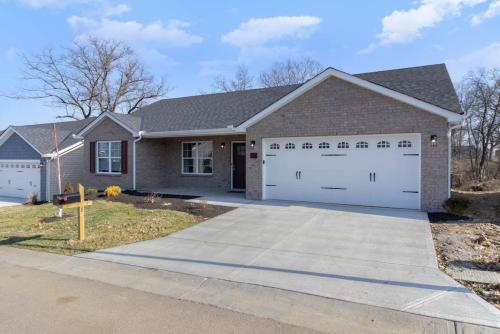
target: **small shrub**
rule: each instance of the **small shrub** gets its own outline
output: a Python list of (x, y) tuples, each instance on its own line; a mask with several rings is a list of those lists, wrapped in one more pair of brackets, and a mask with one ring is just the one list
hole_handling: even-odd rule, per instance
[(26, 199), (26, 204), (30, 204), (34, 205), (34, 204), (38, 203), (38, 201), (37, 194), (35, 193), (32, 193), (28, 194), (28, 195)]
[(98, 193), (98, 190), (94, 188), (90, 188), (86, 190), (86, 195), (94, 195)]
[(157, 202), (160, 197), (159, 195), (155, 193), (152, 193), (145, 196), (144, 201), (144, 203), (153, 204)]
[(104, 194), (107, 197), (115, 197), (119, 195), (122, 191), (120, 187), (118, 186), (110, 186), (105, 189)]
[(72, 184), (69, 182), (67, 182), (65, 186), (64, 193), (66, 194), (75, 192), (74, 191)]
[(450, 213), (461, 215), (466, 211), (469, 207), (470, 202), (467, 199), (459, 197), (452, 197), (450, 198), (444, 202), (443, 207)]

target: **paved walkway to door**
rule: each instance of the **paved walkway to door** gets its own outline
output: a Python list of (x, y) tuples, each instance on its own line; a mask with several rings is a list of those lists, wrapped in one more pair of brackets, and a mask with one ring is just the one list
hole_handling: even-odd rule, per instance
[(235, 210), (170, 236), (81, 255), (83, 257), (226, 280), (261, 285), (383, 307), (436, 317), (500, 327), (500, 312), (453, 280), (438, 269), (429, 225), (426, 214), (418, 211), (280, 202), (248, 202)]

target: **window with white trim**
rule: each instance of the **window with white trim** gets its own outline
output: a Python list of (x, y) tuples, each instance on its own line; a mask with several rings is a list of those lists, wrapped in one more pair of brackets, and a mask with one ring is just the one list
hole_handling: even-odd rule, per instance
[(203, 142), (186, 142), (182, 143), (182, 173), (189, 175), (211, 175), (213, 172), (213, 143), (210, 141), (205, 141)]
[(368, 148), (368, 143), (365, 141), (361, 141), (356, 143), (356, 148)]
[(312, 143), (303, 143), (302, 148), (303, 149), (312, 149), (313, 147)]
[(273, 150), (281, 148), (279, 147), (281, 146), (277, 143), (273, 143), (270, 145), (270, 149)]
[(341, 149), (345, 149), (349, 148), (349, 143), (347, 142), (339, 142), (338, 144), (338, 148)]
[(326, 142), (321, 142), (323, 143), (320, 143), (318, 147), (320, 148), (318, 149), (328, 149), (330, 148), (330, 144)]
[(386, 141), (381, 141), (377, 143), (377, 148), (390, 148), (390, 142)]
[(293, 143), (288, 143), (285, 145), (285, 149), (295, 149), (295, 144)]
[(403, 140), (398, 142), (398, 147), (401, 148), (411, 148), (412, 146), (412, 145), (411, 141), (407, 140)]
[(96, 143), (97, 147), (97, 172), (105, 174), (107, 173), (112, 174), (117, 174), (121, 173), (121, 141), (100, 141)]

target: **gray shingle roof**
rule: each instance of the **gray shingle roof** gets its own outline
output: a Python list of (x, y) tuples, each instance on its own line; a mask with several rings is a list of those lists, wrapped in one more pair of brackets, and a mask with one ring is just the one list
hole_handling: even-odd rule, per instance
[[(121, 115), (121, 119), (133, 125), (132, 128), (150, 132), (224, 128), (231, 125), (238, 126), (282, 97), (294, 90), (301, 85), (292, 85), (271, 88), (255, 89), (242, 91), (165, 99), (144, 107), (133, 114), (137, 118), (133, 120), (132, 115)], [(461, 110), (456, 93), (446, 68), (444, 64), (423, 66), (357, 74), (355, 76), (454, 112), (461, 113)], [(139, 128), (140, 121), (137, 117), (143, 118), (142, 126)]]
[(137, 111), (133, 115), (143, 117), (143, 130), (150, 132), (205, 129), (225, 128), (230, 125), (237, 126), (261, 111), (274, 102), (292, 91), (300, 85), (286, 86), (222, 93), (167, 99), (156, 102)]
[(431, 65), (398, 69), (374, 72), (355, 74), (355, 76), (374, 83), (438, 106), (445, 109), (458, 113), (462, 113), (458, 98), (447, 70), (445, 64)]
[[(51, 153), (55, 151), (54, 132), (54, 123), (48, 123), (42, 124), (20, 126), (12, 126), (18, 133), (43, 154)], [(57, 131), (59, 149), (61, 150), (76, 143), (78, 141), (71, 136), (90, 123), (95, 118), (90, 118), (84, 120), (64, 122), (55, 122)]]

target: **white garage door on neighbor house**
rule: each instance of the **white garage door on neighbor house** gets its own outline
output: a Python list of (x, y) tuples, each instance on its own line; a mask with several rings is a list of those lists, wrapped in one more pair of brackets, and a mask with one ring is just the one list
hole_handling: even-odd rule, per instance
[(41, 184), (40, 162), (36, 160), (30, 161), (20, 161), (6, 160), (4, 161), (0, 160), (0, 196), (23, 198), (27, 198), (32, 193), (36, 194), (40, 199), (40, 182)]
[(275, 199), (388, 207), (401, 208), (420, 209), (420, 134), (388, 134), (386, 135), (370, 135), (327, 137), (268, 138), (263, 141), (264, 172), (263, 179), (264, 199)]

